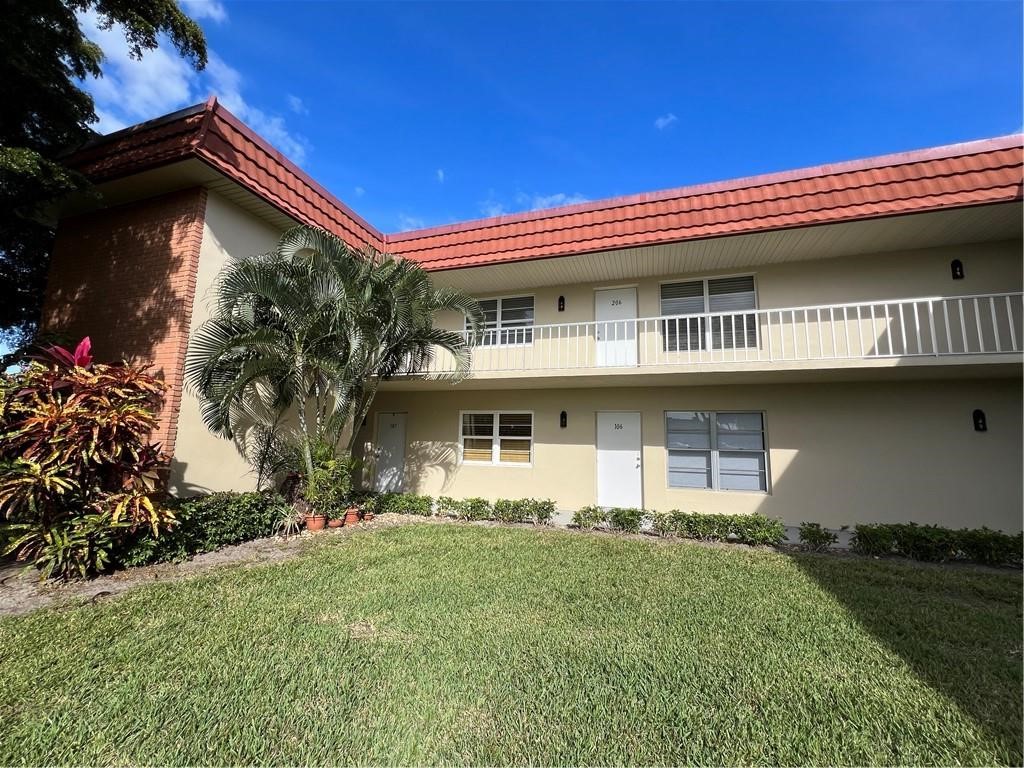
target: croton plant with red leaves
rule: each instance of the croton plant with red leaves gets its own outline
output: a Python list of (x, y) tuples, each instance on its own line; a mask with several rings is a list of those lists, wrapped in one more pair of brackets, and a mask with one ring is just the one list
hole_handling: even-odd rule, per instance
[(156, 502), (161, 471), (168, 459), (149, 438), (155, 428), (165, 386), (142, 366), (94, 364), (89, 339), (84, 338), (73, 351), (60, 347), (48, 347), (24, 371), (0, 378), (0, 519), (6, 520), (5, 552), (16, 552), (20, 559), (33, 561), (46, 576), (86, 576), (108, 568), (114, 547), (142, 526), (147, 526), (157, 533), (172, 520), (171, 513)]

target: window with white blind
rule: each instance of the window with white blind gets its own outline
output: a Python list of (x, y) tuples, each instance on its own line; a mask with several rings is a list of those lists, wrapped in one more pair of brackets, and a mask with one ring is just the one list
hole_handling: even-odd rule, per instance
[[(707, 349), (741, 349), (757, 347), (756, 291), (753, 275), (665, 283), (661, 285), (661, 315), (678, 316), (662, 321), (663, 344), (665, 351), (681, 351)], [(709, 319), (695, 315), (717, 314)]]
[(527, 466), (532, 464), (532, 451), (533, 441), (532, 432), (533, 414), (529, 412), (485, 412), (476, 411), (460, 413), (462, 463), (493, 464)]
[(759, 412), (720, 412), (674, 411), (666, 413), (666, 446), (668, 454), (668, 485), (672, 488), (686, 488), (751, 491), (767, 491), (767, 462), (763, 420), (763, 414)]
[(484, 315), (483, 334), (479, 343), (485, 346), (524, 344), (533, 343), (534, 309), (534, 296), (522, 296), (480, 300), (479, 303)]

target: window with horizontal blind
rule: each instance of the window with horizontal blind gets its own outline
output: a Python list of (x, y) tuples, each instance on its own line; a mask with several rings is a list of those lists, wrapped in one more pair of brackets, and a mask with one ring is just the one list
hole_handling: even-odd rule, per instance
[[(665, 283), (661, 285), (661, 315), (672, 317), (662, 321), (663, 347), (666, 351), (682, 351), (708, 349), (741, 349), (757, 347), (756, 291), (753, 275)], [(701, 315), (714, 315), (709, 318)]]
[(461, 412), (461, 434), (462, 462), (467, 463), (527, 465), (532, 464), (532, 432), (533, 414), (529, 412), (476, 412)]
[(534, 296), (522, 296), (480, 300), (479, 303), (484, 315), (483, 333), (479, 344), (486, 346), (525, 344), (533, 343), (534, 309)]
[(767, 491), (766, 450), (762, 412), (721, 412), (673, 411), (666, 413), (666, 445), (668, 456), (668, 485), (672, 488), (687, 488), (752, 491)]

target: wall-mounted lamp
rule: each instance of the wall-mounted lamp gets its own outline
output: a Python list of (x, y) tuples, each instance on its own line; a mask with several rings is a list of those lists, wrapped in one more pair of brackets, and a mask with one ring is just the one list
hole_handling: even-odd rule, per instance
[(964, 268), (962, 261), (958, 259), (954, 259), (951, 263), (951, 271), (952, 279), (957, 280), (964, 279), (965, 275)]
[(558, 296), (557, 307), (558, 312), (563, 312), (565, 309), (565, 296)]
[(987, 423), (986, 416), (983, 410), (979, 409), (975, 409), (972, 415), (974, 427), (974, 431), (983, 432), (987, 431)]
[(567, 428), (567, 412), (563, 410), (560, 414), (560, 428)]

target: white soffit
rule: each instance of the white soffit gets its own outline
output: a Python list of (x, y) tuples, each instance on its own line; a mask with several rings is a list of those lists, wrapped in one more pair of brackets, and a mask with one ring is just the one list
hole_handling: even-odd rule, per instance
[(1000, 204), (878, 219), (642, 247), (554, 258), (433, 272), (434, 282), (469, 292), (527, 289), (592, 282), (603, 282), (693, 272), (710, 272), (786, 262), (880, 253), (968, 243), (1008, 240), (1022, 237), (1021, 203)]

